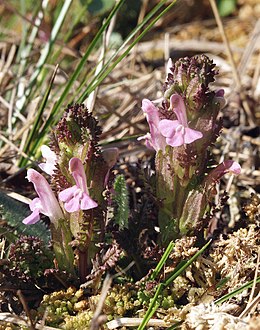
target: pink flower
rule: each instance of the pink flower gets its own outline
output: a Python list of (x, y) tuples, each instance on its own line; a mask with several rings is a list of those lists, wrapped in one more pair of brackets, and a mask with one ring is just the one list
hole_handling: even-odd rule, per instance
[(44, 172), (50, 175), (53, 175), (56, 168), (57, 157), (55, 153), (46, 145), (42, 145), (41, 148), (42, 156), (46, 159), (46, 163), (40, 163), (39, 166)]
[(162, 135), (159, 130), (159, 123), (160, 121), (159, 114), (158, 110), (150, 100), (146, 99), (145, 98), (142, 102), (142, 109), (146, 116), (147, 121), (149, 125), (150, 131), (150, 133), (148, 133), (144, 136), (140, 138), (139, 139), (139, 140), (144, 139), (146, 139), (146, 144), (148, 148), (152, 148), (156, 150), (157, 151), (162, 150), (164, 151), (166, 144), (165, 138)]
[(199, 131), (189, 128), (188, 125), (185, 105), (181, 96), (177, 94), (173, 94), (170, 99), (171, 107), (177, 116), (177, 120), (172, 120), (164, 119), (159, 122), (159, 130), (162, 135), (166, 138), (166, 143), (172, 147), (176, 147), (180, 146), (184, 144), (189, 144), (203, 137), (203, 134)]
[(98, 206), (96, 202), (91, 199), (88, 193), (87, 182), (83, 164), (79, 158), (73, 157), (69, 162), (69, 169), (75, 181), (76, 185), (66, 189), (59, 193), (59, 199), (64, 202), (64, 206), (66, 211), (70, 213), (75, 212), (80, 210), (86, 210), (94, 208)]
[(32, 214), (24, 219), (23, 222), (25, 224), (34, 224), (40, 220), (40, 213), (41, 213), (49, 217), (52, 223), (57, 227), (58, 225), (58, 220), (64, 218), (62, 211), (58, 202), (49, 184), (45, 178), (39, 173), (33, 169), (29, 169), (27, 172), (27, 177), (28, 181), (33, 183), (35, 190), (39, 197), (32, 200), (33, 201), (29, 204)]
[(238, 163), (233, 161), (234, 160), (226, 160), (220, 164), (210, 172), (208, 176), (205, 178), (205, 182), (208, 186), (209, 185), (213, 184), (221, 179), (221, 177), (227, 173), (231, 173), (237, 175), (239, 175), (241, 172), (241, 167)]

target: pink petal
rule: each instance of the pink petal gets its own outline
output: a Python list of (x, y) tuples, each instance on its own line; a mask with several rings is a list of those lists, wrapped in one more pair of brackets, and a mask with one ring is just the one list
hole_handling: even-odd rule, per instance
[(236, 175), (239, 175), (241, 172), (241, 166), (239, 165), (240, 164), (231, 160), (227, 160), (223, 162), (223, 164), (226, 168), (226, 172), (230, 172)]
[(94, 208), (98, 206), (98, 204), (93, 200), (85, 193), (84, 193), (81, 200), (80, 204), (80, 208), (83, 210), (86, 210)]
[(137, 139), (138, 141), (145, 140), (146, 147), (149, 149), (154, 150), (155, 150), (155, 149), (152, 144), (151, 135), (152, 134), (148, 133), (143, 136), (138, 137)]
[(88, 193), (87, 183), (85, 171), (84, 167), (81, 160), (79, 158), (75, 157), (74, 157), (70, 159), (69, 164), (69, 168), (75, 181), (78, 188), (84, 192)]
[(40, 198), (35, 198), (30, 202), (29, 206), (31, 211), (33, 211), (37, 209), (38, 210), (42, 213), (41, 210), (42, 212), (42, 204), (40, 200)]
[(57, 220), (58, 220), (64, 217), (59, 204), (49, 184), (45, 178), (38, 172), (33, 169), (29, 169), (27, 172), (27, 177), (29, 181), (33, 183), (35, 190), (36, 191), (38, 195), (40, 200), (41, 206), (40, 212), (48, 216), (53, 223), (57, 226)]
[(220, 164), (210, 172), (208, 176), (205, 178), (205, 182), (208, 186), (213, 184), (219, 180), (220, 180), (222, 176), (229, 172), (234, 173), (232, 174), (238, 175), (241, 173), (241, 169), (240, 165), (232, 160), (226, 160)]
[(35, 209), (31, 214), (22, 221), (24, 224), (29, 225), (37, 223), (40, 219), (40, 217), (39, 210)]
[(56, 168), (57, 157), (55, 153), (46, 145), (42, 145), (41, 148), (42, 155), (46, 160), (46, 162), (44, 163), (40, 163), (39, 166), (43, 171), (50, 175), (53, 175), (54, 171)]
[(170, 120), (164, 119), (159, 122), (159, 129), (161, 134), (165, 137), (172, 137), (175, 133), (176, 129), (180, 124), (178, 120)]
[(73, 198), (75, 193), (78, 189), (76, 185), (73, 186), (68, 188), (64, 190), (59, 193), (59, 199), (63, 202), (67, 202)]
[(203, 136), (203, 135), (200, 131), (194, 130), (190, 128), (186, 127), (185, 129), (184, 142), (185, 144), (189, 144), (193, 142), (198, 139), (202, 138)]
[(184, 102), (181, 96), (177, 94), (173, 94), (170, 98), (170, 103), (171, 107), (175, 113), (180, 124), (181, 124), (186, 127), (188, 126), (187, 120), (186, 109)]
[(184, 136), (181, 131), (177, 132), (176, 133), (173, 137), (167, 138), (166, 139), (167, 144), (173, 147), (177, 147), (183, 145), (184, 143)]
[(156, 151), (160, 150), (164, 150), (166, 145), (165, 144), (165, 139), (161, 134), (158, 126), (160, 121), (159, 114), (158, 110), (150, 100), (146, 99), (145, 98), (142, 102), (142, 109), (146, 116), (147, 121), (149, 125), (151, 137), (151, 143), (150, 143)]
[(70, 213), (75, 212), (80, 210), (80, 197), (81, 196), (77, 195), (75, 196), (67, 202), (64, 205), (65, 210)]

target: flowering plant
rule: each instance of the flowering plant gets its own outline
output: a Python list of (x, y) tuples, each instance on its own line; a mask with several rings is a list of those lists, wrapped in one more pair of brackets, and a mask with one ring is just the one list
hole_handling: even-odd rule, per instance
[(45, 145), (41, 147), (42, 154), (46, 161), (45, 163), (40, 163), (39, 167), (51, 177), (51, 186), (42, 174), (33, 169), (28, 169), (27, 178), (33, 184), (38, 197), (32, 200), (30, 204), (31, 214), (22, 221), (28, 225), (33, 224), (40, 220), (40, 213), (49, 216), (51, 229), (53, 246), (59, 268), (67, 271), (71, 274), (75, 274), (75, 256), (78, 264), (78, 274), (82, 282), (91, 271), (93, 258), (100, 248), (98, 244), (103, 243), (103, 238), (105, 234), (106, 211), (106, 201), (103, 194), (109, 183), (110, 170), (116, 162), (118, 153), (118, 148), (109, 148), (103, 151), (97, 146), (100, 132), (100, 128), (96, 120), (83, 105), (75, 105), (68, 108), (52, 134), (51, 148)]
[(164, 96), (161, 106), (157, 107), (150, 101), (146, 99), (142, 101), (142, 107), (151, 131), (143, 137), (146, 141), (147, 147), (152, 148), (156, 151), (156, 194), (159, 201), (159, 214), (160, 242), (164, 247), (171, 240), (187, 234), (193, 234), (202, 224), (210, 210), (210, 204), (214, 195), (214, 186), (224, 174), (228, 172), (240, 174), (240, 165), (229, 159), (213, 169), (209, 164), (211, 155), (210, 150), (221, 129), (221, 123), (218, 118), (219, 112), (225, 103), (223, 90), (213, 91), (210, 87), (210, 83), (214, 81), (216, 73), (213, 62), (205, 55), (189, 58), (180, 59), (173, 64), (170, 59), (167, 66), (167, 75), (164, 87)]
[[(107, 255), (114, 254), (116, 260), (120, 254), (117, 243), (134, 259), (141, 278), (148, 266), (139, 255), (151, 251), (151, 247), (144, 246), (149, 240), (141, 240), (143, 232), (155, 237), (161, 247), (165, 248), (169, 242), (186, 235), (193, 235), (199, 230), (206, 227), (211, 212), (216, 183), (228, 172), (240, 174), (240, 165), (229, 159), (214, 167), (212, 163), (210, 150), (221, 129), (221, 123), (218, 117), (221, 108), (225, 103), (223, 90), (212, 91), (209, 84), (214, 81), (215, 74), (214, 65), (205, 55), (181, 59), (173, 64), (169, 60), (163, 98), (160, 107), (155, 106), (151, 100), (143, 99), (142, 108), (151, 131), (139, 139), (145, 139), (147, 147), (155, 150), (155, 191), (156, 197), (147, 202), (144, 197), (138, 200), (139, 208), (131, 205), (123, 176), (119, 174), (112, 187), (111, 182), (111, 168), (115, 165), (118, 155), (118, 148), (99, 149), (98, 143), (101, 130), (96, 120), (83, 105), (75, 105), (68, 108), (52, 133), (50, 148), (43, 145), (41, 150), (46, 161), (38, 166), (51, 177), (51, 186), (43, 175), (32, 169), (28, 170), (27, 178), (33, 185), (38, 196), (30, 204), (31, 214), (22, 221), (26, 225), (35, 224), (40, 218), (40, 213), (49, 217), (52, 235), (52, 242), (59, 268), (66, 270), (75, 275), (75, 262), (78, 266), (78, 273), (81, 283), (94, 271), (96, 278), (100, 277), (99, 265), (97, 261), (100, 257), (100, 253), (106, 241), (113, 241), (113, 249), (102, 253), (111, 265)], [(112, 208), (114, 222), (108, 221), (108, 215), (113, 201), (117, 203), (119, 213), (115, 216), (116, 208)], [(154, 177), (148, 177), (150, 188), (154, 181)], [(158, 208), (158, 214), (154, 207), (154, 199)], [(159, 224), (159, 235), (154, 229)]]

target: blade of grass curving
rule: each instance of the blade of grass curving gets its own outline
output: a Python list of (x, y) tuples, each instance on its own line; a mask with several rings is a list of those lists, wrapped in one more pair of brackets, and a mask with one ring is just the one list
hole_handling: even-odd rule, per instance
[[(38, 132), (41, 122), (42, 115), (46, 106), (52, 87), (58, 68), (58, 64), (54, 71), (49, 84), (48, 88), (45, 93), (41, 103), (39, 109), (37, 116), (34, 123), (27, 140), (23, 150), (26, 153), (30, 156), (30, 155), (29, 153), (33, 151), (29, 149), (35, 139), (39, 142), (39, 139)], [(25, 166), (28, 160), (24, 158), (22, 158), (19, 163), (19, 166)], [(35, 151), (35, 149), (32, 150)]]
[(195, 255), (182, 265), (180, 266), (178, 265), (169, 278), (165, 281), (164, 282), (159, 284), (157, 288), (156, 292), (152, 300), (144, 317), (141, 324), (139, 325), (138, 330), (144, 330), (148, 322), (153, 315), (156, 310), (155, 306), (159, 307), (159, 305), (157, 299), (163, 289), (169, 285), (171, 283), (179, 276), (183, 273), (185, 269), (191, 265), (198, 257), (200, 255), (205, 251), (212, 241), (210, 239)]
[[(56, 117), (59, 110), (73, 83), (77, 78), (87, 59), (90, 54), (94, 48), (99, 38), (106, 28), (117, 11), (124, 1), (125, 0), (121, 0), (114, 8), (101, 28), (89, 46), (84, 56), (70, 79), (67, 84), (62, 94), (57, 102), (54, 106), (51, 113), (39, 135), (39, 139), (33, 147), (33, 150), (36, 150), (40, 143), (40, 141), (46, 134), (50, 126), (55, 124)], [(128, 48), (121, 57), (117, 59), (116, 63), (112, 64), (107, 70), (101, 70), (98, 76), (102, 76), (102, 79), (92, 87), (89, 85), (91, 87), (86, 90), (87, 94), (85, 95), (84, 100), (100, 83), (113, 69), (129, 52), (139, 41), (151, 28), (175, 3), (177, 1), (175, 0), (157, 17), (152, 21), (149, 25), (138, 37), (133, 44), (128, 47)], [(141, 25), (134, 29), (134, 30), (129, 36), (123, 44), (124, 46), (144, 25), (160, 8), (167, 0), (163, 0), (149, 13), (141, 24)], [(92, 80), (92, 83), (96, 81), (97, 77)], [(77, 102), (82, 102), (81, 97)], [(122, 51), (122, 45), (119, 50)], [(111, 63), (111, 59), (107, 62)], [(104, 68), (107, 68), (106, 63)], [(85, 86), (82, 83), (81, 86)], [(118, 54), (118, 52), (115, 53)]]
[[(30, 33), (31, 34), (28, 34), (29, 30), (27, 27), (27, 29), (25, 37), (26, 40), (22, 42), (19, 48), (19, 50), (17, 58), (17, 62), (20, 63), (19, 66), (17, 75), (19, 80), (16, 89), (16, 99), (19, 101), (16, 103), (16, 107), (20, 110), (20, 103), (24, 99), (24, 95), (25, 85), (24, 79), (20, 79), (24, 74), (30, 55), (32, 49), (41, 23), (44, 16), (43, 12), (47, 7), (49, 0), (43, 0), (40, 9), (37, 8), (37, 12), (33, 21), (35, 22)], [(16, 117), (16, 113), (14, 113), (14, 115), (12, 119), (14, 123), (16, 122), (15, 117)]]
[[(220, 304), (232, 298), (238, 294), (242, 292), (246, 289), (248, 289), (252, 287), (254, 283), (254, 280), (252, 280), (250, 281), (236, 289), (229, 293), (223, 296), (215, 301), (215, 304)], [(255, 282), (257, 283), (260, 283), (260, 276), (258, 277), (257, 278)]]
[(29, 35), (27, 37), (27, 32), (25, 38), (29, 40), (27, 42), (22, 40), (21, 46), (20, 44), (17, 60), (20, 64), (19, 69), (19, 74), (21, 75), (25, 72), (25, 67), (28, 61), (30, 53), (33, 47), (35, 39), (39, 30), (39, 28), (44, 16), (43, 12), (47, 7), (49, 0), (44, 0), (39, 10), (37, 8), (37, 13), (34, 20), (34, 24), (31, 31)]
[(216, 288), (219, 289), (223, 287), (230, 279), (230, 276), (229, 276), (227, 277), (226, 277), (221, 280), (217, 283)]
[[(89, 4), (88, 3), (81, 7), (83, 8), (76, 14), (76, 15), (74, 19), (71, 23), (69, 27), (69, 29), (63, 39), (63, 44), (61, 44), (57, 51), (51, 56), (50, 63), (56, 65), (58, 57), (59, 57), (62, 51), (63, 47), (68, 41), (72, 34), (75, 28), (75, 27), (80, 21), (83, 16), (86, 12), (87, 8)], [(41, 76), (41, 81), (38, 85), (38, 88), (42, 85), (46, 78), (46, 76), (48, 72), (49, 71), (46, 68), (42, 70)]]
[(160, 260), (150, 276), (150, 279), (148, 280), (154, 280), (158, 275), (165, 264), (170, 254), (171, 253), (174, 246), (175, 245), (173, 241), (172, 240), (169, 244)]
[(87, 49), (86, 52), (82, 58), (76, 69), (69, 80), (62, 93), (59, 99), (55, 105), (52, 111), (50, 118), (50, 120), (52, 120), (59, 110), (59, 109), (69, 92), (73, 84), (79, 75), (85, 64), (89, 56), (95, 47), (101, 36), (104, 32), (108, 26), (111, 20), (118, 11), (124, 2), (126, 0), (122, 0), (118, 1), (106, 20), (99, 30), (90, 44)]
[(57, 19), (51, 32), (51, 34), (49, 40), (43, 49), (40, 57), (36, 65), (35, 70), (33, 74), (30, 79), (29, 84), (27, 88), (24, 93), (23, 98), (21, 98), (17, 104), (17, 111), (22, 111), (26, 103), (26, 102), (32, 91), (32, 89), (35, 85), (38, 78), (45, 64), (50, 53), (50, 51), (56, 39), (60, 29), (63, 23), (67, 13), (73, 0), (65, 0), (62, 7)]
[(66, 85), (59, 99), (55, 104), (52, 110), (50, 115), (42, 129), (39, 135), (39, 141), (36, 141), (31, 150), (36, 150), (40, 143), (40, 140), (48, 133), (49, 127), (55, 124), (55, 118), (60, 109), (61, 106), (68, 94), (73, 84), (78, 77), (86, 62), (89, 56), (95, 48), (101, 36), (104, 32), (108, 26), (110, 22), (114, 16), (118, 11), (124, 2), (126, 0), (120, 0), (115, 6), (104, 23), (101, 27), (88, 47), (85, 53), (77, 67), (69, 80)]
[[(136, 38), (132, 43), (123, 53), (123, 54), (116, 59), (113, 64), (109, 66), (105, 65), (104, 67), (96, 77), (89, 83), (87, 88), (80, 97), (77, 102), (81, 103), (84, 102), (87, 97), (108, 75), (117, 65), (119, 63), (128, 55), (131, 50), (144, 36), (155, 24), (158, 20), (174, 6), (176, 2), (176, 0), (175, 0), (170, 4), (154, 19), (152, 21)], [(149, 13), (147, 19), (147, 15), (141, 24), (135, 29), (135, 33), (134, 35), (144, 26), (151, 16)], [(159, 8), (167, 1), (163, 0), (165, 1), (160, 1), (160, 2), (156, 7), (156, 8), (158, 12)], [(119, 52), (118, 50), (115, 55), (113, 55), (112, 59), (116, 58), (115, 57)], [(124, 47), (120, 46), (120, 51)], [(128, 37), (127, 40), (132, 38)], [(112, 61), (110, 60), (109, 64)]]
[[(26, 24), (22, 24), (21, 39), (17, 55), (18, 62), (20, 59), (21, 53), (25, 47), (28, 33), (28, 25)], [(21, 15), (25, 16), (26, 14), (26, 9), (25, 0), (20, 0), (20, 7)]]
[[(114, 53), (104, 65), (102, 69), (98, 75), (96, 75), (88, 85), (91, 86), (101, 75), (108, 67), (109, 65), (127, 45), (130, 41), (130, 40), (134, 38), (137, 34), (143, 27), (158, 11), (164, 4), (167, 0), (163, 0), (158, 3), (145, 17), (141, 23), (131, 31), (122, 44)], [(79, 93), (87, 83), (88, 81), (88, 77), (87, 79), (81, 83), (76, 93), (77, 96)]]

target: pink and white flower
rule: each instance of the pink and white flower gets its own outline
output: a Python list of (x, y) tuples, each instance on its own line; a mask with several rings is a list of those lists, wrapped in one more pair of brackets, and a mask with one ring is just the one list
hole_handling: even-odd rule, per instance
[(42, 155), (46, 160), (46, 162), (44, 163), (40, 163), (39, 166), (44, 172), (50, 175), (53, 175), (56, 168), (57, 158), (56, 154), (46, 145), (42, 145), (41, 148)]
[(72, 157), (69, 162), (69, 169), (74, 179), (76, 184), (73, 186), (64, 190), (59, 193), (59, 199), (64, 203), (64, 207), (66, 211), (70, 213), (75, 212), (81, 210), (86, 210), (94, 208), (98, 206), (98, 205), (95, 201), (91, 199), (88, 192), (86, 175), (84, 169), (84, 167), (80, 159), (76, 157)]
[(62, 211), (58, 202), (48, 182), (40, 173), (33, 169), (29, 169), (27, 172), (27, 177), (28, 181), (33, 183), (35, 190), (40, 198), (34, 198), (30, 204), (29, 204), (32, 214), (25, 218), (23, 221), (24, 224), (34, 224), (40, 220), (40, 213), (41, 213), (49, 217), (51, 222), (57, 227), (58, 225), (58, 220), (64, 218)]
[(241, 172), (241, 166), (236, 162), (232, 160), (226, 160), (220, 164), (215, 168), (211, 171), (205, 179), (205, 181), (207, 185), (214, 184), (221, 179), (221, 177), (227, 173), (231, 173), (235, 175), (239, 175)]
[(159, 123), (160, 121), (158, 109), (154, 105), (150, 100), (146, 99), (145, 98), (142, 102), (142, 109), (145, 114), (150, 129), (150, 133), (148, 133), (144, 136), (137, 140), (146, 139), (146, 146), (151, 149), (151, 148), (156, 150), (157, 151), (161, 150), (165, 151), (166, 144), (165, 137), (160, 133), (159, 128)]
[(184, 144), (189, 144), (203, 137), (203, 134), (199, 131), (189, 128), (187, 118), (185, 105), (183, 100), (181, 96), (177, 94), (173, 94), (170, 99), (170, 106), (177, 116), (177, 120), (173, 120), (163, 119), (158, 123), (159, 128), (159, 132), (166, 138), (166, 143), (172, 147), (176, 147), (180, 146)]

